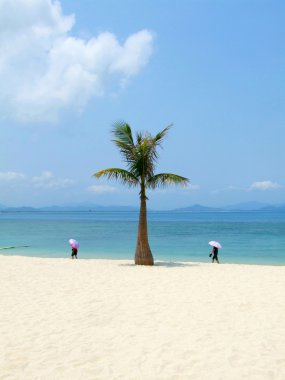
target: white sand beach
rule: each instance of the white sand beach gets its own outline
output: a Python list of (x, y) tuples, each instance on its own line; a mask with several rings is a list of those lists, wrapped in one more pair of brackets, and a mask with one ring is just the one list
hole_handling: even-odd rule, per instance
[(119, 379), (150, 380), (154, 379), (257, 380), (285, 380), (285, 267), (222, 264), (176, 263), (158, 263), (153, 267), (134, 266), (132, 261), (49, 259), (0, 256), (0, 380), (66, 379), (70, 380)]

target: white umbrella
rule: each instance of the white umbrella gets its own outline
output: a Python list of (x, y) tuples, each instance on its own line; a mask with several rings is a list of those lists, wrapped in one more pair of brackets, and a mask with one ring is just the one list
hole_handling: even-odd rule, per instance
[(219, 242), (215, 241), (210, 241), (208, 244), (217, 248), (222, 248), (221, 244)]
[(74, 239), (69, 239), (69, 243), (72, 248), (79, 248), (79, 243)]

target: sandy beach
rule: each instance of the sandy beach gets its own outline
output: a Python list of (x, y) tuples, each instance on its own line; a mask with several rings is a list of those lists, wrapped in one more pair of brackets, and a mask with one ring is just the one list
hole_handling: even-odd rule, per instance
[(177, 263), (167, 263), (159, 262), (153, 267), (134, 266), (132, 261), (50, 259), (0, 256), (0, 338), (0, 380), (31, 379), (149, 379), (266, 380), (285, 380), (285, 267), (223, 264)]

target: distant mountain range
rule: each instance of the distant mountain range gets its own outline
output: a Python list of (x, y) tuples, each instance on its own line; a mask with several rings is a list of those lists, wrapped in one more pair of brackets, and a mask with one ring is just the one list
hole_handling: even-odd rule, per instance
[[(74, 212), (78, 211), (93, 212), (97, 212), (104, 211), (108, 212), (115, 211), (127, 212), (132, 211), (138, 212), (140, 207), (114, 205), (108, 206), (104, 206), (96, 204), (88, 203), (80, 203), (78, 204), (56, 205), (52, 206), (42, 207), (37, 208), (33, 207), (8, 207), (4, 205), (0, 205), (0, 210), (3, 212), (26, 212), (51, 211)], [(281, 212), (285, 212), (285, 204), (273, 205), (263, 203), (255, 202), (246, 202), (227, 206), (219, 208), (209, 207), (197, 204), (191, 206), (169, 210), (167, 211), (178, 212), (219, 212), (234, 211), (238, 212), (253, 211), (273, 212), (276, 211)], [(148, 211), (154, 211), (153, 209)]]
[(216, 208), (203, 206), (198, 204), (196, 204), (192, 206), (181, 208), (173, 210), (173, 211), (178, 212), (217, 212), (234, 211), (238, 212), (247, 211), (262, 211), (266, 212), (266, 211), (270, 212), (277, 211), (285, 212), (285, 204), (277, 205), (273, 205), (256, 202), (244, 202), (246, 203), (241, 203), (233, 205), (226, 206), (221, 208)]
[(138, 211), (138, 207), (128, 206), (120, 206), (116, 205), (106, 206), (88, 203), (79, 203), (81, 204), (56, 205), (52, 206), (40, 207), (37, 208), (33, 207), (28, 207), (24, 206), (20, 207), (7, 207), (3, 205), (0, 205), (0, 210), (6, 212), (21, 212), (54, 211), (69, 212), (84, 211), (88, 212), (99, 211)]

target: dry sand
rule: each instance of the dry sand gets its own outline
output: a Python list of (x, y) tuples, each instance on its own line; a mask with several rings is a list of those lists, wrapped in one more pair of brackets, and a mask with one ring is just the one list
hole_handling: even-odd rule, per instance
[(131, 261), (51, 259), (0, 256), (0, 379), (11, 380), (57, 379), (64, 380), (124, 379), (141, 380), (163, 379), (248, 380), (285, 380), (285, 267), (184, 263), (158, 263), (153, 267), (135, 267)]

